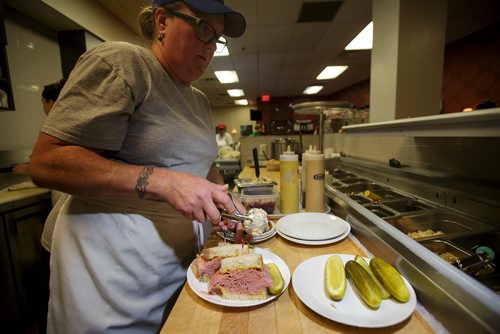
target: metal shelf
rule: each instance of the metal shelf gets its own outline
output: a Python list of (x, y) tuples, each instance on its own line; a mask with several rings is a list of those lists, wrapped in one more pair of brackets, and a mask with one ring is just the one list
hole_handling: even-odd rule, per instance
[(500, 137), (500, 108), (493, 108), (485, 110), (419, 117), (400, 120), (346, 126), (342, 127), (342, 132), (351, 135), (365, 136), (370, 135), (395, 136), (428, 137)]

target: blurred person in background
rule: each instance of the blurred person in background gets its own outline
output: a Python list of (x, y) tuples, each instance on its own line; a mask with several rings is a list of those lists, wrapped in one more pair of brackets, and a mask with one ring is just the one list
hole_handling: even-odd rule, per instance
[(230, 146), (232, 149), (234, 144), (231, 134), (227, 133), (225, 124), (220, 124), (217, 126), (217, 130), (216, 139), (218, 147), (220, 148), (224, 146)]
[[(59, 95), (61, 90), (67, 80), (62, 79), (57, 82), (44, 86), (42, 93), (42, 105), (44, 113), (48, 115)], [(13, 173), (20, 175), (29, 175), (28, 166), (29, 168), (29, 163), (21, 163), (13, 166)]]

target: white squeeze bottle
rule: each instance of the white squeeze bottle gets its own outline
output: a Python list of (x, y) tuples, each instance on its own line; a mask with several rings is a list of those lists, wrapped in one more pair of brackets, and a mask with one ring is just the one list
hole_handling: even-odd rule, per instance
[(305, 212), (324, 212), (325, 210), (324, 202), (325, 190), (325, 155), (317, 150), (309, 150), (306, 165), (306, 197)]
[(299, 196), (298, 155), (291, 151), (290, 146), (288, 146), (286, 151), (280, 155), (280, 209), (281, 213), (286, 214), (297, 213), (299, 210)]

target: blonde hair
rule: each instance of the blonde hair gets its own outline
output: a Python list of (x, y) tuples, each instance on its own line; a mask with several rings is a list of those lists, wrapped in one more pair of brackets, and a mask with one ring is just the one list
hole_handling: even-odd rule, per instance
[(146, 5), (142, 7), (138, 15), (138, 22), (142, 38), (152, 43), (155, 40), (156, 30), (154, 15), (155, 11), (158, 7), (161, 7), (167, 10), (167, 15), (167, 16), (171, 16), (168, 10), (177, 10), (181, 8), (183, 4), (182, 1), (176, 1), (171, 3), (154, 7), (151, 5)]

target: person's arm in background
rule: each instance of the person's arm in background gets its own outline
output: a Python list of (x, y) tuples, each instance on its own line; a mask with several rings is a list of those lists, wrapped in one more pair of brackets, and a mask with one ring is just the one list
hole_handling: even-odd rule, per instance
[(190, 220), (195, 220), (203, 222), (207, 216), (216, 224), (220, 219), (218, 206), (233, 214), (235, 210), (227, 193), (228, 186), (213, 183), (206, 179), (194, 176), (190, 174), (161, 168), (153, 168), (124, 164), (107, 159), (101, 156), (100, 151), (72, 144), (41, 132), (32, 154), (30, 164), (30, 175), (34, 183), (40, 186), (58, 190), (75, 195), (98, 198), (144, 198), (151, 197), (160, 199), (168, 203)]

